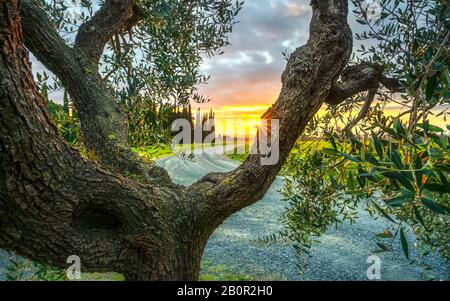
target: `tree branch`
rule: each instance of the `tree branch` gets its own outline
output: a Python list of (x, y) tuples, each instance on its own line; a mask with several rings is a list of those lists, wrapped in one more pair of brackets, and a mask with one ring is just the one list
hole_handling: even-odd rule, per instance
[(69, 76), (71, 71), (68, 67), (76, 63), (79, 67), (80, 62), (77, 62), (75, 53), (59, 35), (49, 20), (47, 15), (38, 5), (34, 0), (23, 0), (19, 2), (22, 24), (23, 36), (26, 47), (33, 53), (35, 57), (57, 76), (61, 79)]
[(137, 23), (139, 14), (138, 7), (135, 3), (135, 0), (105, 0), (104, 3), (98, 12), (94, 15), (92, 19), (81, 25), (75, 41), (75, 47), (82, 50), (87, 56), (95, 62), (98, 63), (107, 42), (116, 34), (125, 29), (129, 30)]
[(47, 14), (32, 0), (20, 0), (20, 8), (25, 44), (38, 59), (52, 72), (59, 78), (73, 100), (80, 119), (83, 136), (83, 141), (89, 153), (99, 162), (123, 174), (133, 174), (142, 177), (147, 181), (161, 180), (171, 185), (170, 179), (166, 171), (154, 165), (143, 162), (138, 156), (131, 152), (128, 142), (128, 127), (126, 117), (114, 97), (109, 87), (105, 84), (97, 70), (97, 63), (93, 65), (83, 52), (76, 48), (70, 48), (58, 34), (49, 21)]
[(262, 118), (272, 120), (279, 120), (279, 135), (275, 132), (270, 134), (279, 139), (279, 159), (274, 165), (263, 165), (260, 160), (267, 156), (262, 154), (252, 155), (237, 169), (229, 173), (221, 173), (211, 174), (189, 188), (185, 193), (193, 198), (203, 197), (207, 199), (205, 208), (200, 213), (199, 221), (205, 221), (217, 225), (233, 213), (260, 200), (268, 190), (288, 156), (292, 148), (310, 120), (317, 112), (327, 97), (331, 88), (349, 60), (352, 48), (352, 38), (351, 31), (347, 23), (348, 2), (344, 0), (332, 0), (328, 1), (319, 1), (313, 8), (313, 14), (310, 30), (310, 37), (306, 45), (299, 48), (291, 55), (282, 77), (283, 86), (277, 101)]
[[(162, 266), (170, 267), (176, 265), (170, 241), (174, 245), (175, 222), (169, 225), (163, 215), (180, 205), (178, 191), (172, 187), (170, 191), (150, 185), (145, 186), (102, 169), (98, 165), (88, 162), (58, 136), (57, 130), (51, 123), (44, 100), (39, 94), (29, 67), (27, 52), (22, 45), (20, 18), (18, 11), (18, 0), (0, 1), (0, 83), (0, 248), (14, 251), (23, 256), (59, 267), (67, 267), (67, 256), (76, 255), (81, 258), (83, 271), (117, 271), (131, 277), (140, 274), (141, 279), (163, 278), (157, 271), (163, 271)], [(178, 275), (165, 275), (170, 278), (183, 278)], [(165, 253), (165, 257), (158, 256), (162, 249)], [(141, 271), (136, 271), (136, 266), (142, 267)], [(171, 202), (166, 201), (170, 196)]]
[(377, 93), (378, 89), (375, 88), (368, 91), (365, 102), (358, 115), (350, 122), (344, 127), (343, 132), (349, 132), (362, 120), (363, 120), (369, 111)]
[(362, 62), (362, 63), (346, 67), (341, 75), (341, 81), (333, 85), (325, 102), (331, 105), (336, 105), (341, 103), (358, 93), (379, 88), (380, 84), (393, 93), (399, 92), (403, 92), (404, 90), (400, 83), (397, 79), (387, 77), (383, 75), (384, 68), (380, 65), (375, 63)]

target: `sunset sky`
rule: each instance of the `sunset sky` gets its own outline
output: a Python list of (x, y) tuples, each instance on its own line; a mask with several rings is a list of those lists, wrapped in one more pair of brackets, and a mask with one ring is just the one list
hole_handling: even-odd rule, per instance
[(311, 12), (310, 1), (278, 0), (247, 0), (238, 17), (239, 24), (236, 24), (230, 37), (231, 46), (227, 47), (224, 55), (205, 59), (201, 69), (203, 73), (211, 74), (211, 79), (207, 84), (200, 87), (200, 92), (213, 100), (209, 103), (198, 106), (205, 109), (213, 108), (216, 113), (216, 120), (218, 131), (222, 128), (232, 126), (231, 119), (241, 119), (246, 126), (255, 125), (262, 114), (276, 99), (281, 87), (281, 74), (285, 67), (286, 62), (281, 53), (286, 50), (290, 52), (307, 41)]
[(200, 87), (200, 91), (214, 100), (210, 105), (217, 109), (230, 106), (241, 106), (245, 107), (257, 105), (269, 105), (275, 100), (280, 88), (280, 78), (286, 62), (282, 56), (284, 50), (292, 51), (307, 41), (311, 11), (309, 1), (279, 0), (247, 0), (242, 10), (238, 16), (239, 23), (235, 25), (230, 37), (231, 46), (227, 47), (223, 55), (205, 59), (201, 69), (205, 73), (210, 74), (211, 78), (207, 85)]
[[(213, 100), (209, 103), (201, 104), (194, 103), (193, 108), (200, 108), (204, 111), (212, 108), (216, 113), (216, 126), (218, 133), (222, 132), (221, 128), (245, 125), (254, 128), (263, 112), (277, 99), (281, 86), (281, 74), (285, 67), (286, 62), (282, 55), (283, 51), (291, 52), (301, 45), (305, 44), (308, 38), (309, 25), (312, 11), (309, 4), (311, 0), (246, 0), (243, 8), (238, 16), (238, 21), (229, 37), (231, 45), (226, 48), (223, 55), (205, 59), (200, 70), (207, 75), (212, 75), (207, 84), (199, 86), (199, 92)], [(352, 13), (349, 13), (349, 22), (353, 32), (359, 32), (363, 30), (363, 26), (357, 23)], [(33, 71), (42, 71), (43, 66), (33, 58)], [(359, 42), (355, 41), (354, 48), (359, 48)], [(56, 100), (63, 99), (54, 94)]]
[[(230, 37), (231, 46), (227, 47), (224, 55), (205, 59), (201, 69), (205, 73), (212, 76), (207, 85), (199, 86), (200, 92), (212, 99), (210, 103), (193, 105), (205, 109), (213, 108), (216, 113), (217, 132), (221, 132), (224, 128), (248, 126), (254, 127), (267, 108), (276, 100), (281, 88), (281, 75), (287, 63), (282, 55), (283, 51), (291, 52), (300, 46), (306, 43), (309, 35), (309, 23), (311, 18), (312, 10), (309, 4), (311, 0), (246, 0), (243, 8), (238, 17), (240, 23), (236, 24)], [(357, 23), (350, 6), (349, 23), (354, 33), (363, 31), (365, 27)], [(437, 118), (430, 116), (430, 121), (444, 128), (447, 123), (443, 118)], [(398, 105), (388, 107), (385, 113), (395, 115), (399, 112)], [(361, 41), (354, 41), (354, 49), (360, 48)], [(231, 120), (240, 120), (235, 123)], [(366, 49), (369, 44), (365, 43)], [(241, 128), (240, 132), (244, 132)]]
[[(281, 86), (281, 75), (287, 63), (282, 55), (283, 51), (291, 52), (300, 46), (306, 43), (309, 35), (309, 24), (312, 12), (309, 0), (246, 0), (243, 8), (238, 17), (239, 24), (236, 24), (230, 37), (231, 46), (227, 47), (223, 55), (205, 59), (201, 71), (212, 76), (207, 84), (199, 87), (201, 93), (211, 98), (211, 102), (201, 105), (193, 104), (194, 107), (200, 107), (205, 110), (213, 108), (216, 113), (216, 120), (218, 131), (223, 127), (230, 127), (233, 119), (242, 119), (245, 125), (255, 125), (263, 112), (277, 99)], [(350, 15), (349, 20), (353, 30), (361, 30), (361, 26)]]

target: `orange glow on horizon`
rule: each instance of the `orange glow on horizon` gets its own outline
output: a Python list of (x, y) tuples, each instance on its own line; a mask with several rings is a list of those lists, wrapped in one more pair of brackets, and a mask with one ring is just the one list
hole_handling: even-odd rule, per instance
[[(224, 135), (242, 137), (247, 136), (251, 138), (256, 134), (256, 129), (260, 123), (261, 117), (271, 105), (271, 104), (238, 105), (214, 106), (210, 103), (198, 105), (204, 113), (205, 112), (212, 108), (215, 114), (215, 119), (216, 133), (223, 136)], [(446, 120), (444, 116), (437, 117), (434, 115), (429, 115), (430, 123), (440, 127), (446, 130), (446, 126), (449, 124)], [(384, 111), (386, 115), (396, 116), (401, 110), (393, 107), (391, 108), (387, 107)], [(319, 115), (325, 113), (323, 108), (319, 111)]]
[[(224, 136), (233, 136), (242, 137), (247, 136), (251, 138), (255, 136), (256, 129), (260, 123), (261, 117), (266, 110), (270, 107), (270, 105), (260, 104), (255, 105), (242, 105), (230, 106), (212, 107), (215, 114), (215, 122), (216, 134)], [(201, 105), (202, 111), (208, 111), (211, 107), (204, 105)]]

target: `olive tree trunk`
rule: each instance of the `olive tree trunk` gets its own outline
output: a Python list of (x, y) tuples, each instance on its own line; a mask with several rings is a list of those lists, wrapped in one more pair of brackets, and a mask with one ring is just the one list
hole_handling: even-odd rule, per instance
[[(83, 272), (120, 272), (129, 280), (198, 280), (201, 258), (208, 239), (215, 229), (234, 213), (260, 200), (268, 190), (296, 141), (308, 122), (330, 96), (330, 92), (347, 63), (352, 49), (352, 37), (347, 21), (348, 0), (314, 1), (309, 41), (292, 54), (282, 77), (282, 88), (279, 98), (262, 118), (279, 120), (280, 159), (275, 165), (261, 165), (262, 155), (252, 155), (238, 168), (232, 172), (211, 174), (189, 187), (174, 185), (165, 171), (145, 164), (130, 151), (127, 141), (127, 129), (124, 116), (106, 85), (98, 74), (98, 59), (108, 38), (129, 17), (131, 1), (107, 0), (96, 16), (81, 28), (74, 47), (67, 46), (50, 25), (43, 11), (31, 0), (0, 0), (0, 247), (43, 263), (65, 268), (68, 255), (80, 256)], [(87, 147), (99, 156), (95, 162), (85, 159), (60, 138), (49, 116), (44, 102), (32, 77), (28, 54), (25, 46), (59, 77), (73, 99), (78, 110)], [(127, 177), (128, 173), (134, 173), (142, 176), (138, 182), (135, 177)]]

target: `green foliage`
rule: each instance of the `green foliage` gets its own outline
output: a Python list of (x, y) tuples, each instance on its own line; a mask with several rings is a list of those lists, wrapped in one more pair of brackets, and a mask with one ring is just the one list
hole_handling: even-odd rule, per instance
[[(373, 213), (381, 214), (390, 221), (393, 226), (400, 230), (402, 247), (406, 250), (402, 223), (408, 224), (414, 231), (418, 239), (428, 245), (430, 249), (439, 251), (444, 258), (450, 259), (449, 247), (450, 243), (449, 231), (450, 227), (450, 187), (449, 183), (450, 159), (450, 139), (441, 128), (420, 123), (412, 135), (408, 135), (406, 126), (396, 119), (391, 128), (384, 128), (379, 134), (372, 133), (371, 138), (359, 140), (353, 139), (353, 143), (349, 145), (343, 140), (338, 138), (338, 148), (328, 150), (330, 156), (335, 158), (335, 167), (344, 183), (343, 188), (345, 192), (363, 196), (363, 194), (368, 196), (381, 195), (382, 201), (368, 208)], [(348, 166), (352, 166), (353, 172), (347, 172)], [(336, 134), (329, 138), (336, 140)], [(395, 219), (389, 217), (394, 215)]]
[[(136, 7), (137, 24), (131, 29), (116, 33), (108, 43), (98, 69), (106, 82), (113, 88), (117, 100), (127, 113), (130, 127), (130, 139), (132, 144), (138, 146), (147, 146), (154, 143), (167, 143), (169, 137), (166, 123), (170, 118), (170, 113), (191, 102), (205, 102), (210, 100), (197, 93), (198, 85), (205, 83), (210, 78), (199, 70), (203, 57), (223, 54), (222, 49), (229, 45), (227, 34), (231, 32), (237, 15), (244, 2), (227, 0), (159, 0), (137, 0)], [(80, 25), (90, 19), (99, 10), (99, 2), (89, 0), (63, 0), (59, 1), (39, 0), (39, 4), (49, 15), (55, 27), (69, 44), (73, 44), (75, 36)], [(50, 93), (61, 89), (61, 84), (57, 78), (49, 79), (47, 75), (38, 74), (43, 80), (43, 87)]]
[(126, 90), (122, 90), (128, 96), (133, 96), (143, 92), (153, 100), (159, 103), (173, 100), (172, 104), (181, 103), (185, 104), (190, 100), (201, 102), (206, 101), (202, 96), (196, 93), (196, 85), (206, 81), (209, 77), (199, 73), (199, 67), (202, 61), (202, 55), (210, 56), (223, 53), (221, 49), (229, 44), (227, 34), (231, 32), (235, 17), (241, 8), (243, 3), (226, 0), (164, 1), (152, 1), (142, 0), (140, 4), (140, 23), (128, 34), (133, 38), (116, 40), (109, 45), (110, 55), (104, 56), (105, 74), (111, 74), (108, 78), (112, 84), (118, 88), (123, 84), (127, 85)]
[(357, 221), (358, 209), (366, 210), (374, 218), (383, 217), (389, 225), (383, 233), (378, 234), (375, 241), (377, 246), (376, 253), (392, 251), (392, 245), (395, 239), (399, 240), (406, 258), (413, 261), (407, 232), (412, 231), (418, 243), (414, 244), (421, 258), (437, 250), (444, 259), (450, 259), (449, 247), (450, 243), (450, 139), (439, 127), (420, 124), (409, 138), (406, 126), (395, 120), (391, 128), (386, 128), (361, 139), (351, 138), (336, 133), (328, 135), (329, 147), (317, 149), (313, 148), (305, 149), (304, 144), (299, 142), (286, 164), (285, 185), (282, 192), (289, 205), (282, 218), (284, 230), (276, 234), (262, 238), (262, 242), (266, 243), (284, 242), (293, 244), (299, 258), (300, 272), (304, 270), (309, 249), (313, 243), (319, 242), (320, 236), (333, 226), (337, 226), (345, 221), (352, 223)]
[[(394, 241), (398, 241), (405, 257), (414, 263), (431, 253), (439, 252), (442, 257), (449, 261), (450, 231), (450, 148), (449, 127), (443, 129), (430, 124), (430, 119), (445, 115), (449, 107), (449, 51), (450, 13), (448, 1), (411, 1), (401, 0), (391, 1), (381, 0), (381, 18), (371, 19), (362, 5), (362, 1), (353, 0), (357, 22), (366, 26), (367, 30), (355, 34), (356, 39), (362, 41), (358, 54), (352, 59), (356, 62), (365, 60), (382, 64), (385, 75), (399, 79), (406, 92), (398, 94), (379, 88), (376, 101), (362, 121), (349, 131), (341, 131), (342, 126), (349, 124), (360, 111), (362, 95), (357, 95), (341, 104), (324, 108), (326, 113), (315, 117), (308, 126), (305, 137), (317, 137), (317, 145), (325, 140), (330, 144), (325, 147), (313, 147), (303, 150), (297, 145), (284, 168), (287, 172), (286, 183), (283, 192), (289, 206), (282, 219), (285, 228), (281, 233), (266, 237), (263, 241), (268, 242), (283, 240), (294, 245), (299, 255), (307, 254), (311, 244), (331, 227), (346, 221), (355, 222), (357, 210), (367, 210), (372, 217), (385, 219), (388, 225), (384, 232), (375, 237), (376, 252), (392, 251)], [(397, 104), (398, 116), (390, 116), (387, 112), (391, 104)], [(413, 254), (419, 254), (419, 258), (413, 258)]]
[[(25, 259), (19, 259), (15, 260), (10, 260), (6, 270), (5, 277), (7, 281), (69, 281), (65, 274), (64, 270), (47, 266), (36, 262), (29, 261)], [(200, 281), (253, 281), (258, 280), (256, 276), (249, 275), (232, 272), (226, 265), (215, 265), (206, 261), (202, 261), (201, 266), (201, 272)], [(123, 275), (115, 273), (81, 273), (81, 281), (125, 281)], [(281, 280), (281, 278), (275, 275), (266, 275), (263, 280)]]
[(159, 107), (145, 99), (140, 97), (139, 102), (130, 103), (126, 109), (129, 127), (129, 140), (131, 145), (138, 147), (144, 147), (163, 144), (169, 144), (171, 140), (171, 125), (173, 121), (178, 118), (191, 118), (187, 110), (183, 110), (184, 114), (180, 114), (177, 107), (174, 107), (170, 105), (163, 104)]
[(352, 223), (356, 221), (357, 217), (356, 211), (360, 197), (356, 195), (349, 195), (340, 193), (341, 189), (335, 178), (339, 174), (329, 167), (334, 159), (327, 155), (325, 150), (311, 149), (311, 142), (298, 142), (285, 167), (285, 185), (282, 191), (284, 199), (288, 204), (288, 209), (284, 213), (281, 219), (284, 229), (278, 233), (258, 239), (265, 244), (280, 242), (288, 244), (292, 243), (299, 260), (298, 266), (301, 273), (305, 271), (310, 248), (313, 243), (319, 242), (320, 236), (326, 232), (331, 226), (337, 227), (345, 221)]
[(233, 154), (226, 154), (227, 157), (233, 160), (238, 161), (242, 163), (243, 162), (247, 159), (249, 155), (248, 153), (244, 154), (237, 154), (236, 152)]
[(52, 119), (53, 123), (57, 128), (61, 136), (71, 145), (75, 147), (81, 147), (82, 143), (81, 134), (81, 130), (79, 122), (77, 116), (76, 111), (70, 112), (69, 106), (69, 102), (66, 94), (65, 93), (64, 102), (62, 106), (50, 100), (48, 102), (48, 109)]
[[(62, 269), (49, 266), (33, 261), (21, 258), (17, 258), (9, 260), (9, 263), (6, 268), (5, 277), (6, 281), (69, 281), (64, 270)], [(124, 276), (117, 273), (81, 273), (81, 281), (124, 281)]]
[(21, 259), (18, 260), (10, 260), (9, 264), (6, 270), (5, 277), (7, 281), (22, 281), (26, 280), (31, 281), (58, 281), (67, 280), (65, 273), (59, 269), (46, 266), (39, 263)]
[(249, 275), (237, 274), (233, 273), (224, 265), (213, 265), (208, 262), (202, 262), (201, 267), (201, 272), (200, 281), (252, 281), (256, 280), (251, 276)]
[(352, 0), (356, 8), (354, 12), (360, 24), (367, 25), (368, 30), (355, 35), (356, 39), (363, 41), (368, 41), (377, 44), (368, 48), (363, 46), (357, 51), (369, 60), (380, 63), (384, 66), (387, 73), (402, 80), (407, 89), (407, 93), (404, 97), (405, 102), (415, 101), (419, 107), (427, 105), (449, 104), (449, 84), (448, 77), (450, 58), (448, 54), (450, 22), (450, 8), (446, 0), (420, 0), (416, 1), (400, 0), (391, 1), (381, 0), (381, 9), (380, 18), (370, 19), (359, 0)]
[(167, 156), (173, 155), (173, 153), (170, 147), (166, 145), (159, 145), (161, 146), (156, 146), (137, 148), (132, 148), (132, 151), (136, 153), (140, 156), (149, 161), (150, 161)]
[(58, 83), (54, 82), (53, 86), (49, 86), (50, 77), (45, 71), (42, 73), (36, 73), (36, 80), (38, 87), (39, 85), (40, 93), (47, 104), (48, 111), (54, 124), (57, 128), (60, 134), (67, 142), (73, 146), (81, 146), (81, 131), (77, 116), (77, 112), (75, 111), (67, 93), (68, 92), (64, 92), (63, 105), (56, 103), (50, 99), (49, 92), (59, 89)]
[(230, 268), (225, 265), (215, 265), (211, 263), (206, 261), (202, 261), (201, 266), (200, 277), (200, 281), (278, 281), (283, 280), (281, 276), (271, 274), (262, 276), (250, 275), (235, 273)]
[[(249, 154), (250, 145), (247, 142), (244, 146), (239, 148), (237, 147), (234, 148), (233, 153), (226, 153), (226, 157), (227, 157), (233, 160), (238, 161), (242, 163), (243, 162), (248, 158)], [(245, 150), (243, 153), (242, 148), (245, 148)]]

